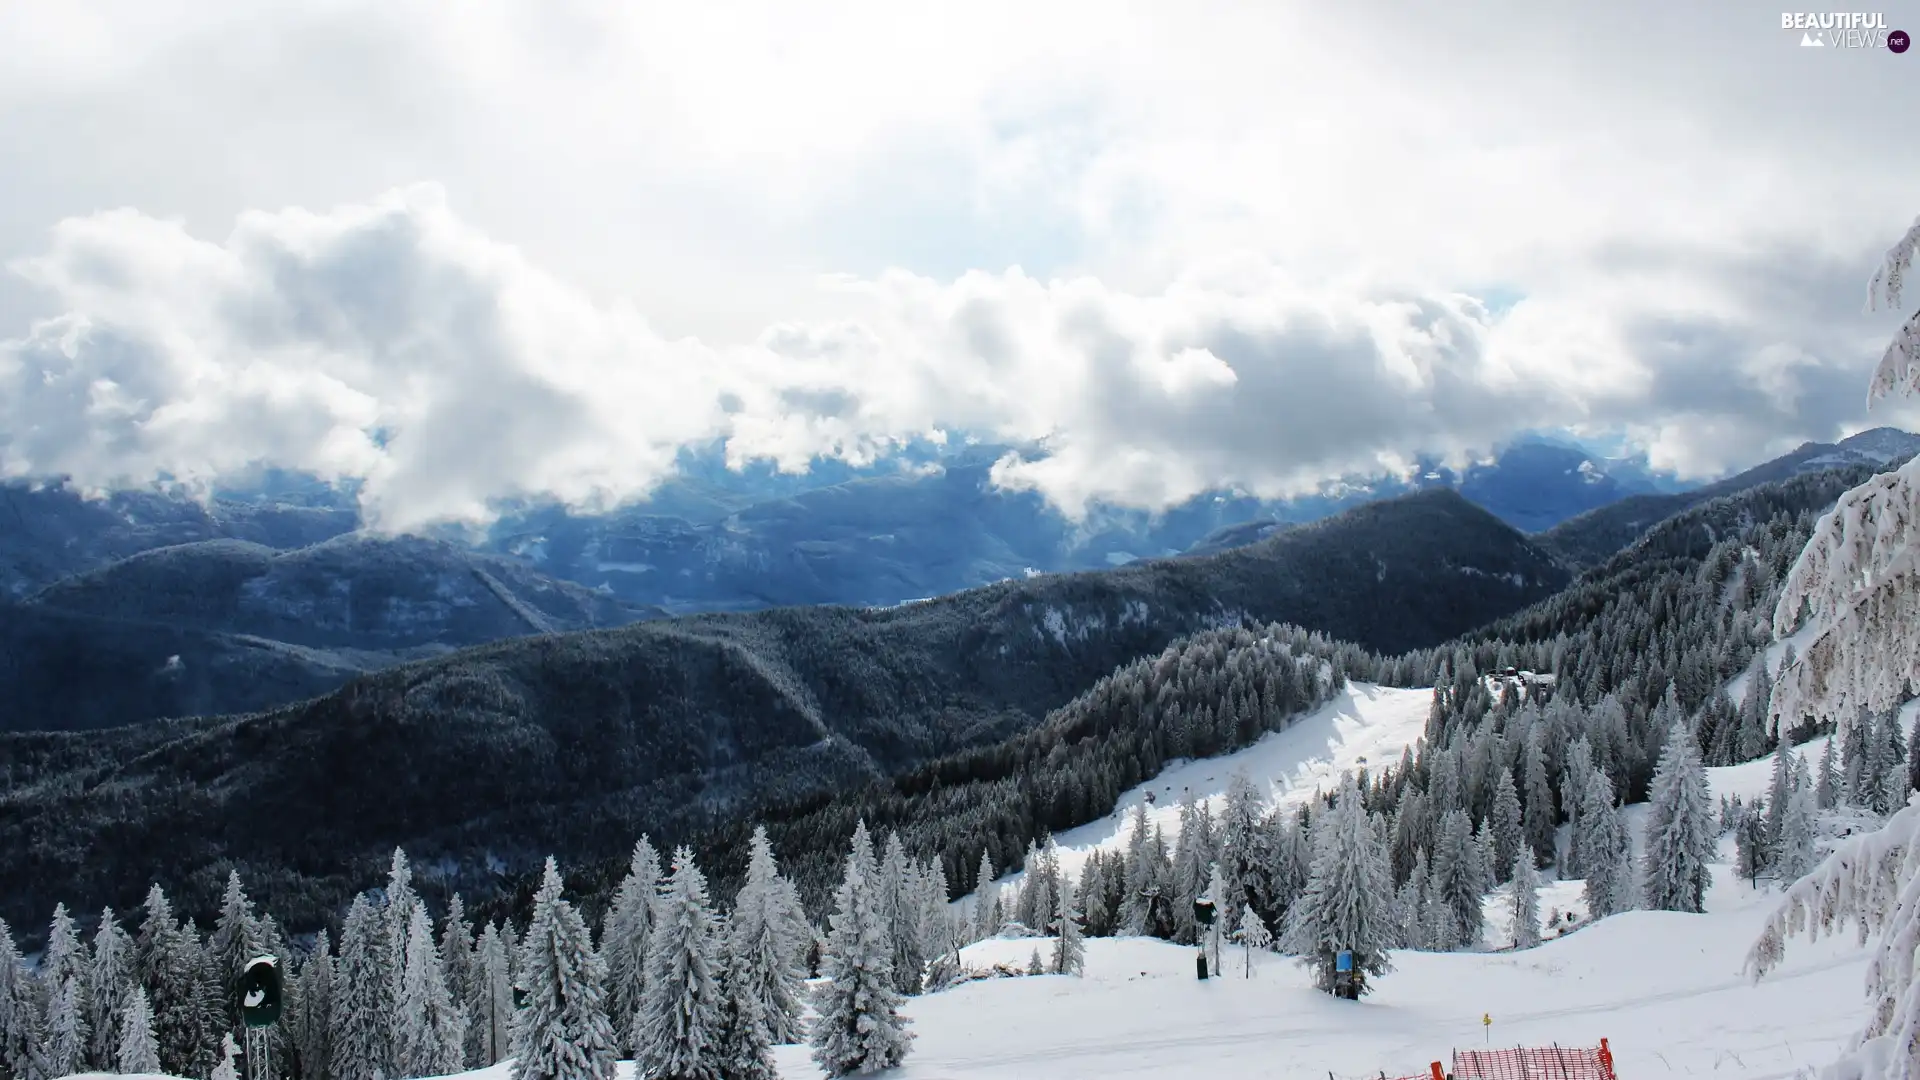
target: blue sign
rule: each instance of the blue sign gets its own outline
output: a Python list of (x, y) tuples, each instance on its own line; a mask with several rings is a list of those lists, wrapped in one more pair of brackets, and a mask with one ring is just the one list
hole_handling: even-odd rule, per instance
[(1350, 973), (1353, 969), (1352, 953), (1344, 950), (1337, 954), (1336, 961), (1336, 972), (1341, 973)]

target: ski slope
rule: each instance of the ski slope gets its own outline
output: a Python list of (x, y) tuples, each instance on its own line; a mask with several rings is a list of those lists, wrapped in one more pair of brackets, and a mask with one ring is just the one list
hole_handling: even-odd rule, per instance
[[(1245, 749), (1219, 757), (1171, 763), (1156, 777), (1122, 794), (1113, 812), (1097, 821), (1056, 835), (1063, 868), (1077, 877), (1089, 853), (1097, 849), (1122, 850), (1125, 846), (1135, 806), (1147, 805), (1149, 824), (1161, 827), (1170, 846), (1179, 833), (1179, 802), (1189, 793), (1218, 813), (1229, 781), (1236, 771), (1246, 771), (1266, 805), (1302, 803), (1320, 790), (1333, 791), (1343, 773), (1365, 767), (1375, 770), (1397, 764), (1402, 752), (1423, 736), (1431, 704), (1431, 688), (1403, 689), (1351, 682), (1333, 700), (1284, 729), (1267, 734)], [(1024, 874), (1017, 873), (997, 878), (1003, 888), (1019, 883)]]

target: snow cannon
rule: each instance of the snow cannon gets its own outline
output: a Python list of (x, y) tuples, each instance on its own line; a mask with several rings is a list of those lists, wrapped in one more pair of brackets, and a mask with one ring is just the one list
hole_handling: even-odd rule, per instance
[(239, 983), (241, 1012), (244, 1023), (250, 1028), (264, 1028), (275, 1024), (281, 1016), (283, 995), (283, 981), (276, 957), (263, 955), (248, 961), (243, 970)]

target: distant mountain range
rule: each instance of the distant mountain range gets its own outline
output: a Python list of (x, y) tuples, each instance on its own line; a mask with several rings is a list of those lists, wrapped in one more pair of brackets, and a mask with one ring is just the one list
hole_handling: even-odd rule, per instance
[(331, 908), (397, 842), (452, 877), (487, 880), (491, 859), (520, 864), (551, 849), (573, 859), (623, 852), (642, 821), (659, 836), (683, 833), (767, 801), (803, 801), (1023, 732), (1120, 665), (1159, 651), (1178, 636), (1221, 624), (1288, 622), (1387, 653), (1436, 644), (1553, 594), (1569, 581), (1565, 569), (1526, 537), (1448, 489), (1372, 503), (1217, 556), (1157, 560), (1105, 571), (1021, 578), (893, 608), (802, 607), (657, 620), (599, 632), (518, 638), (359, 677), (325, 697), (248, 716), (156, 722), (105, 731), (0, 735), (0, 865), (25, 869), (0, 889), (0, 917), (23, 917), (61, 899), (89, 906), (133, 903), (149, 881), (163, 877), (189, 907), (216, 895), (229, 865), (239, 865), (253, 894), (301, 923)]
[(501, 638), (613, 626), (664, 615), (822, 604), (885, 606), (1044, 573), (1108, 568), (1173, 554), (1214, 555), (1355, 507), (1422, 490), (1451, 489), (1536, 539), (1569, 573), (1607, 558), (1658, 521), (1704, 498), (1829, 465), (1881, 461), (1920, 448), (1920, 437), (1880, 428), (1833, 445), (1814, 444), (1719, 483), (1684, 491), (1637, 459), (1607, 459), (1550, 438), (1521, 439), (1490, 462), (1456, 473), (1434, 465), (1407, 479), (1351, 481), (1311, 497), (1275, 502), (1216, 492), (1157, 515), (1097, 507), (1084, 522), (1070, 523), (1034, 494), (996, 490), (988, 473), (1006, 447), (912, 447), (895, 463), (859, 468), (828, 462), (807, 476), (725, 468), (714, 454), (695, 455), (645, 504), (616, 513), (586, 516), (551, 507), (517, 508), (475, 545), (458, 536), (381, 538), (361, 534), (352, 494), (293, 475), (266, 474), (202, 502), (141, 491), (88, 500), (61, 486), (0, 485), (0, 645), (0, 729), (80, 729), (175, 716), (255, 710), (325, 692), (358, 674)]

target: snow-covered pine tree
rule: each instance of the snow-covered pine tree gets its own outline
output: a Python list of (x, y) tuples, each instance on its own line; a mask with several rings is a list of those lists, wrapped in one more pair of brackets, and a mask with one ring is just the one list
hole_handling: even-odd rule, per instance
[(1045, 974), (1046, 970), (1041, 958), (1040, 949), (1036, 946), (1032, 952), (1025, 973), (1030, 976), (1040, 976)]
[(722, 970), (718, 988), (719, 1011), (714, 1075), (724, 1080), (779, 1080), (771, 1053), (772, 1042), (761, 1004), (761, 996), (748, 957), (738, 950), (751, 941), (731, 932), (724, 934), (721, 960)]
[(211, 1075), (211, 1080), (239, 1080), (238, 1060), (240, 1055), (240, 1048), (230, 1031), (221, 1034), (221, 1056)]
[(334, 968), (330, 936), (324, 929), (317, 934), (314, 947), (290, 982), (287, 1005), (288, 1020), (299, 1080), (327, 1080), (331, 1077), (330, 1042), (333, 1022)]
[(1737, 755), (1740, 762), (1756, 760), (1765, 752), (1767, 740), (1767, 707), (1773, 691), (1773, 682), (1769, 672), (1766, 651), (1762, 649), (1753, 659), (1741, 705), (1737, 741)]
[(1154, 870), (1149, 848), (1149, 827), (1144, 803), (1136, 804), (1125, 855), (1125, 896), (1119, 916), (1122, 935), (1144, 936), (1151, 932), (1153, 922), (1151, 890), (1154, 886)]
[(355, 898), (344, 921), (335, 974), (332, 1027), (330, 1034), (330, 1073), (334, 1080), (387, 1080), (395, 1076), (389, 1035), (394, 1009), (394, 986), (389, 970), (395, 965), (388, 951), (388, 939), (383, 916), (363, 894)]
[(1513, 947), (1517, 950), (1529, 949), (1539, 944), (1541, 932), (1538, 905), (1538, 877), (1529, 851), (1523, 849), (1517, 853), (1510, 872), (1510, 886), (1511, 892), (1510, 909), (1511, 923), (1510, 936)]
[(1884, 772), (1875, 803), (1877, 812), (1889, 814), (1906, 804), (1911, 792), (1909, 775), (1903, 762), (1892, 762)]
[(1865, 806), (1868, 746), (1867, 734), (1872, 724), (1871, 714), (1861, 706), (1857, 720), (1834, 737), (1841, 744), (1838, 794), (1841, 804), (1856, 807)]
[(86, 1058), (89, 1039), (81, 993), (82, 981), (78, 975), (70, 975), (53, 981), (46, 1014), (41, 1061), (47, 1078), (64, 1077), (87, 1071)]
[(999, 934), (1002, 924), (1001, 907), (999, 897), (999, 888), (994, 879), (995, 872), (989, 857), (988, 851), (983, 848), (976, 876), (975, 896), (976, 940), (984, 940)]
[(1773, 856), (1766, 842), (1765, 816), (1752, 807), (1738, 807), (1734, 825), (1735, 859), (1735, 873), (1756, 886), (1758, 878), (1768, 871)]
[(1316, 848), (1309, 885), (1292, 910), (1284, 947), (1314, 971), (1318, 986), (1331, 993), (1335, 988), (1335, 961), (1340, 951), (1351, 951), (1354, 971), (1376, 977), (1392, 972), (1388, 946), (1394, 933), (1391, 909), (1391, 877), (1387, 871), (1385, 854), (1368, 822), (1357, 784), (1350, 774), (1344, 778), (1333, 808), (1324, 815), (1324, 823), (1315, 830)]
[(1835, 754), (1835, 740), (1828, 738), (1825, 743), (1822, 754), (1816, 789), (1816, 804), (1819, 809), (1833, 809), (1838, 805), (1840, 786)]
[(713, 1080), (718, 1077), (722, 1019), (720, 933), (709, 905), (706, 882), (689, 849), (682, 847), (673, 852), (671, 871), (661, 888), (655, 908), (656, 921), (647, 956), (647, 983), (634, 1027), (636, 1064), (648, 1076), (667, 1080)]
[(1398, 947), (1425, 951), (1429, 947), (1426, 931), (1425, 911), (1430, 899), (1430, 886), (1426, 850), (1416, 850), (1413, 868), (1397, 894), (1395, 909), (1400, 921), (1401, 935), (1398, 941)]
[(482, 1068), (499, 1062), (511, 1053), (514, 1010), (510, 949), (507, 934), (503, 934), (498, 924), (490, 922), (482, 928), (476, 943), (473, 976), (469, 986), (468, 1014), (472, 1023), (468, 1042), (467, 1061), (472, 1068)]
[(169, 900), (157, 884), (151, 888), (144, 902), (145, 916), (136, 944), (136, 964), (141, 984), (149, 995), (162, 1071), (177, 1076), (194, 1076), (209, 1047), (202, 1042), (210, 1036), (206, 1002), (199, 980), (200, 946), (190, 929), (176, 922)]
[[(448, 995), (461, 1019), (463, 1030), (472, 1024), (467, 1007), (473, 960), (474, 937), (473, 930), (466, 916), (462, 898), (456, 893), (450, 899), (447, 914), (443, 922), (439, 948)], [(464, 1039), (459, 1058), (463, 1066), (465, 1061)]]
[[(532, 916), (521, 948), (520, 977), (525, 988), (525, 1005), (517, 1014), (513, 1032), (514, 1059), (508, 1080), (614, 1080), (616, 1051), (613, 1030), (604, 1008), (604, 971), (585, 921), (562, 896), (562, 882), (554, 858), (546, 858), (541, 885), (535, 896)], [(662, 1079), (685, 1074), (661, 1073)], [(710, 1080), (706, 1074), (699, 1074), (698, 1080)]]
[(1671, 727), (1651, 784), (1647, 819), (1644, 879), (1646, 905), (1651, 910), (1702, 912), (1705, 891), (1710, 881), (1709, 863), (1714, 849), (1711, 794), (1690, 728), (1680, 719)]
[(1590, 768), (1581, 805), (1582, 848), (1587, 871), (1583, 887), (1590, 918), (1597, 920), (1634, 907), (1633, 868), (1629, 838), (1615, 802), (1612, 785), (1604, 771)]
[[(659, 856), (648, 837), (643, 835), (635, 844), (627, 873), (621, 880), (603, 920), (600, 951), (605, 966), (609, 1018), (614, 1027), (618, 1045), (629, 1053), (634, 1052), (633, 1027), (645, 986), (647, 952), (653, 925), (653, 903), (660, 886), (661, 868)], [(756, 840), (765, 834), (757, 831)]]
[[(1580, 819), (1585, 807), (1584, 798), (1565, 798), (1562, 803), (1568, 826), (1566, 851), (1560, 861), (1560, 877), (1566, 879), (1586, 876), (1581, 858), (1580, 843), (1583, 834)], [(1573, 739), (1564, 758), (1561, 787), (1563, 793), (1585, 791), (1587, 777), (1595, 767), (1590, 742), (1583, 733)]]
[(88, 1057), (92, 1068), (99, 1071), (110, 1071), (116, 1068), (121, 1019), (127, 996), (134, 988), (135, 962), (133, 939), (120, 924), (111, 907), (103, 910), (93, 938), (86, 975), (85, 1000), (91, 1038)]
[(1789, 739), (1780, 739), (1773, 757), (1766, 816), (1766, 840), (1770, 851), (1777, 846), (1781, 830), (1781, 824), (1792, 793), (1795, 768), (1795, 759)]
[(1816, 863), (1813, 796), (1810, 791), (1796, 791), (1789, 796), (1789, 807), (1782, 820), (1782, 830), (1774, 850), (1774, 872), (1784, 888), (1811, 872)]
[(1057, 892), (1057, 909), (1050, 925), (1055, 936), (1051, 970), (1056, 974), (1084, 976), (1085, 948), (1080, 914), (1075, 904), (1075, 891), (1064, 882)]
[(1216, 897), (1216, 902), (1222, 905), (1220, 917), (1229, 920), (1228, 926), (1237, 926), (1249, 892), (1259, 875), (1258, 868), (1266, 862), (1266, 853), (1262, 849), (1267, 836), (1262, 826), (1262, 810), (1260, 792), (1244, 769), (1237, 769), (1230, 778), (1223, 802), (1219, 825), (1217, 861), (1226, 882), (1223, 896)]
[(423, 902), (416, 899), (409, 927), (399, 997), (395, 1005), (395, 1061), (399, 1077), (438, 1077), (460, 1071), (465, 1037), (464, 1019), (455, 1006), (447, 986), (431, 922)]
[(1554, 855), (1557, 825), (1553, 790), (1549, 782), (1544, 743), (1544, 723), (1535, 723), (1528, 730), (1525, 754), (1525, 795), (1524, 818), (1527, 841), (1535, 853), (1536, 865), (1543, 865), (1551, 861)]
[(731, 946), (730, 962), (740, 969), (730, 976), (736, 993), (743, 989), (755, 997), (761, 1018), (774, 1044), (798, 1043), (802, 1036), (804, 973), (798, 962), (800, 952), (792, 941), (792, 914), (786, 910), (787, 900), (771, 845), (764, 827), (757, 827), (752, 838), (746, 879), (738, 893), (728, 927)]
[[(889, 835), (881, 865), (878, 909), (885, 925), (892, 954), (891, 967), (896, 988), (903, 994), (914, 995), (921, 991), (925, 972), (918, 875), (896, 831)], [(1028, 864), (1027, 886), (1022, 895), (1050, 905), (1055, 886), (1054, 877), (1042, 854), (1035, 854)], [(1038, 929), (1051, 909), (1040, 909), (1038, 923), (1027, 923)]]
[(1513, 863), (1514, 853), (1527, 843), (1524, 828), (1522, 809), (1511, 771), (1499, 766), (1494, 781), (1494, 792), (1486, 825), (1492, 839), (1493, 857), (1490, 867), (1502, 871), (1494, 876), (1501, 879), (1508, 874)]
[(125, 997), (118, 1025), (113, 1025), (117, 1035), (112, 1071), (122, 1074), (155, 1074), (161, 1071), (150, 1005), (145, 990), (134, 986)]
[[(962, 945), (955, 928), (956, 918), (949, 901), (950, 893), (949, 883), (941, 861), (935, 858), (920, 869), (919, 922), (922, 955), (929, 957), (929, 972), (935, 964), (943, 965), (950, 975), (957, 974), (958, 952)], [(1055, 866), (1059, 863), (1057, 852), (1054, 857)]]
[(1483, 894), (1479, 866), (1479, 854), (1472, 837), (1470, 822), (1464, 810), (1456, 808), (1445, 812), (1441, 818), (1431, 866), (1431, 887), (1435, 899), (1446, 906), (1452, 917), (1450, 929), (1445, 940), (1432, 943), (1434, 948), (1453, 949), (1472, 945), (1479, 941), (1484, 925)]
[(37, 1024), (31, 974), (25, 967), (8, 925), (0, 919), (0, 1074), (18, 1080), (35, 1075), (37, 1068)]
[(230, 870), (226, 882), (220, 911), (208, 940), (208, 952), (217, 974), (221, 1006), (218, 1016), (222, 1031), (237, 1030), (241, 1024), (238, 982), (246, 963), (262, 951), (255, 907), (246, 894), (237, 870)]
[(864, 821), (855, 829), (841, 884), (836, 891), (830, 931), (821, 966), (825, 981), (816, 1000), (818, 1015), (810, 1034), (814, 1060), (831, 1078), (897, 1067), (905, 1058), (914, 1038), (899, 1010), (900, 999), (892, 981), (890, 952), (875, 900), (878, 865)]
[(1271, 932), (1252, 906), (1243, 906), (1241, 918), (1234, 937), (1242, 944), (1244, 957), (1243, 978), (1253, 978), (1256, 967), (1255, 955), (1271, 946), (1273, 939)]

